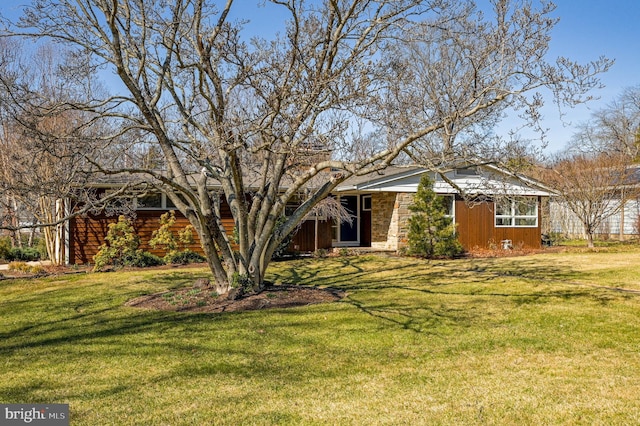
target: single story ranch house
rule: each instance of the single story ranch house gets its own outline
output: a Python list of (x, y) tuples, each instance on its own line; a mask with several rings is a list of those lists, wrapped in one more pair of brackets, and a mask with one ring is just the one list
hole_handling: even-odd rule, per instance
[[(290, 250), (297, 252), (309, 252), (319, 248), (328, 249), (334, 247), (368, 247), (372, 249), (396, 251), (406, 246), (411, 205), (422, 174), (429, 172), (434, 183), (434, 191), (447, 199), (448, 213), (454, 219), (459, 240), (465, 249), (509, 247), (539, 248), (541, 244), (542, 200), (551, 195), (549, 190), (534, 180), (510, 173), (491, 164), (479, 166), (455, 167), (439, 175), (418, 166), (394, 166), (377, 173), (351, 178), (336, 188), (333, 194), (352, 215), (352, 223), (315, 218), (303, 222), (291, 241)], [(71, 218), (66, 227), (64, 250), (67, 264), (93, 263), (93, 258), (106, 235), (109, 223), (117, 221), (117, 217), (101, 213)], [(147, 245), (152, 233), (158, 228), (160, 215), (172, 209), (172, 205), (163, 194), (157, 193), (139, 201), (132, 222), (145, 250), (162, 255)], [(223, 222), (225, 226), (234, 226), (230, 211), (223, 205)], [(176, 211), (176, 232), (189, 222)], [(202, 251), (198, 244), (191, 249)]]

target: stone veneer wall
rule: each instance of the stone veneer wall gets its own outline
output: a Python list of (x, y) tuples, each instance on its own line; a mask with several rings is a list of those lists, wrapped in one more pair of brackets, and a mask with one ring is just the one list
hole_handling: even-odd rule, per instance
[(372, 194), (371, 229), (371, 244), (372, 248), (385, 249), (391, 249), (388, 245), (388, 235), (390, 231), (390, 225), (394, 211), (395, 197), (395, 193), (378, 192)]
[(386, 193), (382, 192), (372, 194), (372, 240), (371, 244), (373, 248), (392, 250), (397, 250), (407, 245), (408, 227), (408, 218), (410, 214), (408, 207), (413, 201), (413, 194), (403, 193)]
[(396, 200), (394, 207), (394, 216), (397, 216), (397, 232), (396, 230), (397, 237), (395, 250), (398, 250), (407, 246), (408, 242), (409, 223), (408, 223), (411, 212), (408, 207), (413, 203), (414, 194), (406, 193), (397, 193)]

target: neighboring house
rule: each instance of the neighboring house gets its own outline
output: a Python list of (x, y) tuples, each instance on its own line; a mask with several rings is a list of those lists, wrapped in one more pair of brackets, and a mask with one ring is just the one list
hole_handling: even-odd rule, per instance
[[(456, 224), (459, 239), (465, 249), (512, 247), (539, 248), (541, 243), (541, 201), (550, 195), (550, 191), (534, 180), (512, 174), (492, 165), (459, 167), (444, 173), (446, 180), (430, 171), (436, 193), (448, 199), (449, 213)], [(333, 194), (352, 215), (352, 222), (337, 223), (324, 219), (311, 219), (302, 223), (289, 248), (297, 252), (310, 252), (317, 248), (346, 247), (370, 247), (376, 250), (401, 250), (407, 243), (409, 208), (413, 201), (421, 175), (428, 172), (425, 168), (413, 166), (401, 167), (390, 167), (380, 172), (351, 178), (336, 188)], [(117, 221), (117, 215), (98, 214), (72, 218), (68, 223), (65, 241), (65, 255), (69, 264), (93, 263), (93, 257), (104, 240), (109, 223)], [(163, 254), (147, 245), (152, 233), (159, 226), (160, 215), (174, 208), (164, 195), (158, 193), (134, 202), (133, 225), (142, 242), (142, 248), (156, 254)], [(231, 228), (234, 224), (228, 207), (222, 202), (223, 224)], [(189, 222), (176, 211), (176, 232)], [(191, 248), (201, 252), (198, 244)]]
[[(550, 191), (541, 184), (531, 179), (515, 175), (492, 165), (453, 168), (444, 174), (445, 178), (430, 172), (434, 185), (434, 192), (448, 199), (449, 213), (455, 222), (459, 240), (465, 249), (515, 247), (539, 248), (541, 244), (541, 232), (542, 216), (541, 201), (550, 195)], [(424, 167), (391, 167), (379, 173), (350, 179), (338, 187), (335, 192), (342, 204), (354, 214), (354, 223), (333, 224), (333, 246), (358, 246), (389, 250), (399, 250), (406, 246), (408, 239), (408, 220), (411, 214), (409, 207), (412, 203), (422, 174), (429, 172)]]
[[(640, 235), (640, 164), (627, 167), (628, 172), (622, 184), (616, 184), (602, 191), (603, 195), (599, 200), (600, 205), (604, 207), (603, 212), (598, 209), (591, 210), (595, 216), (605, 216), (601, 224), (596, 228), (594, 236), (603, 239), (612, 238), (622, 240), (633, 238)], [(549, 204), (549, 231), (570, 238), (586, 238), (584, 225), (577, 215), (570, 210), (566, 202), (559, 197), (551, 197)]]
[[(637, 237), (640, 233), (640, 199), (633, 199), (625, 200), (624, 209), (620, 208), (621, 199), (610, 200), (610, 208), (616, 212), (608, 216), (596, 230), (595, 235), (600, 238), (605, 239), (613, 238), (623, 240)], [(584, 226), (577, 216), (561, 201), (552, 197), (550, 200), (550, 231), (564, 236), (570, 238), (586, 238)]]

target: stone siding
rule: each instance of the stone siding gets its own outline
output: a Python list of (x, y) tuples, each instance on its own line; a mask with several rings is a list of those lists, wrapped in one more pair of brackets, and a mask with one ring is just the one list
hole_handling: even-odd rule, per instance
[(407, 245), (408, 231), (408, 220), (410, 213), (408, 207), (413, 203), (413, 194), (403, 193), (374, 193), (372, 196), (372, 230), (371, 246), (375, 248), (389, 250), (397, 250)]
[(397, 193), (396, 200), (394, 207), (394, 216), (397, 216), (397, 228), (396, 234), (397, 236), (395, 244), (396, 245), (395, 250), (398, 250), (407, 246), (408, 242), (409, 222), (409, 218), (411, 214), (409, 207), (413, 202), (414, 194), (406, 193)]
[(390, 231), (390, 226), (394, 209), (396, 194), (394, 193), (379, 192), (372, 194), (371, 229), (371, 244), (372, 248), (385, 249), (395, 249), (388, 246), (388, 235)]

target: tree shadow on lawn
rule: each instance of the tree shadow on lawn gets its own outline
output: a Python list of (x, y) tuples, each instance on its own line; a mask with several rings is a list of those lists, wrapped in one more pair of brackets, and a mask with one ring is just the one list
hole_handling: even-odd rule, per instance
[[(276, 275), (279, 280), (295, 283), (313, 284), (317, 279), (317, 284), (344, 290), (348, 296), (342, 302), (351, 304), (362, 312), (409, 330), (429, 334), (439, 323), (458, 324), (471, 324), (477, 318), (486, 314), (479, 309), (472, 309), (487, 303), (486, 298), (500, 298), (516, 307), (529, 304), (540, 304), (559, 299), (565, 300), (580, 299), (590, 300), (605, 305), (620, 297), (634, 297), (640, 295), (640, 291), (577, 281), (581, 275), (570, 268), (529, 260), (489, 259), (439, 262), (416, 259), (416, 262), (424, 262), (421, 268), (416, 268), (416, 263), (393, 266), (383, 264), (368, 271), (360, 267), (361, 257), (340, 259), (346, 273), (335, 267), (335, 262), (329, 261), (326, 267), (318, 266), (301, 270), (295, 267)], [(467, 298), (469, 306), (465, 308), (457, 307), (453, 299)], [(379, 298), (361, 292), (387, 292)], [(476, 306), (473, 301), (474, 297), (478, 302)]]
[[(345, 362), (358, 357), (360, 348), (335, 345), (330, 341), (319, 344), (313, 336), (291, 334), (291, 328), (330, 328), (339, 322), (344, 328), (334, 331), (337, 337), (355, 327), (362, 333), (370, 327), (372, 332), (378, 332), (380, 323), (386, 324), (384, 333), (404, 330), (445, 339), (442, 326), (465, 328), (494, 321), (482, 307), (494, 299), (512, 301), (514, 307), (527, 303), (543, 303), (554, 298), (569, 299), (598, 299), (611, 292), (605, 289), (563, 288), (521, 292), (460, 290), (452, 291), (446, 287), (447, 271), (405, 276), (410, 266), (403, 266), (393, 270), (413, 283), (402, 285), (396, 276), (374, 282), (345, 278), (335, 285), (352, 294), (336, 304), (313, 308), (315, 313), (322, 308), (334, 323), (326, 325), (304, 311), (283, 309), (272, 312), (278, 319), (269, 319), (270, 313), (194, 314), (135, 310), (116, 305), (87, 311), (56, 320), (38, 322), (0, 334), (0, 356), (9, 361), (15, 350), (44, 349), (33, 353), (34, 362), (41, 362), (50, 352), (55, 359), (66, 359), (64, 352), (69, 351), (67, 363), (90, 363), (104, 351), (109, 351), (107, 362), (100, 357), (100, 363), (115, 363), (118, 357), (148, 358), (149, 366), (171, 352), (169, 359), (180, 361), (149, 372), (141, 369), (138, 376), (125, 374), (112, 381), (100, 377), (97, 382), (67, 389), (64, 382), (54, 377), (31, 375), (22, 383), (8, 382), (0, 386), (0, 397), (7, 401), (51, 402), (50, 395), (81, 401), (108, 398), (150, 386), (171, 386), (175, 379), (210, 377), (274, 380), (286, 383), (299, 383), (301, 371), (306, 378), (357, 373), (350, 371), (345, 374), (344, 365), (303, 368), (299, 364), (303, 360), (277, 353), (280, 341), (285, 348), (293, 346), (311, 347), (315, 363), (322, 359), (339, 359)], [(374, 321), (363, 321), (355, 314), (342, 318), (345, 304), (356, 308)], [(217, 343), (229, 338), (229, 330), (237, 330), (242, 335), (235, 344)], [(475, 271), (471, 265), (466, 271), (472, 276), (488, 271)], [(424, 279), (424, 284), (417, 286), (413, 280)], [(48, 401), (36, 401), (42, 394)], [(487, 282), (488, 278), (483, 276), (479, 283)], [(355, 323), (344, 325), (344, 321)]]
[[(26, 370), (34, 368), (31, 363), (40, 367), (23, 377), (20, 382), (9, 380), (0, 385), (0, 399), (9, 402), (29, 401), (33, 402), (52, 403), (52, 394), (57, 401), (90, 401), (112, 398), (138, 390), (144, 393), (150, 386), (159, 390), (178, 386), (188, 386), (189, 380), (204, 378), (225, 382), (237, 379), (294, 384), (303, 382), (307, 379), (326, 378), (359, 373), (357, 365), (346, 371), (343, 363), (325, 362), (329, 360), (357, 359), (359, 349), (336, 344), (332, 341), (315, 340), (315, 331), (309, 335), (292, 332), (292, 328), (318, 329), (317, 316), (289, 310), (274, 313), (279, 317), (272, 321), (262, 318), (263, 312), (223, 315), (174, 313), (127, 310), (128, 315), (122, 315), (116, 318), (104, 318), (105, 311), (98, 313), (92, 324), (75, 325), (73, 320), (37, 324), (37, 335), (26, 330), (0, 342), (0, 356), (9, 361), (6, 365), (15, 364), (11, 359), (14, 351), (28, 351), (29, 362), (20, 365)], [(329, 328), (320, 333), (339, 333)], [(282, 315), (291, 315), (293, 320), (282, 319)], [(73, 365), (83, 365), (78, 371)], [(343, 309), (334, 305), (339, 312)]]

